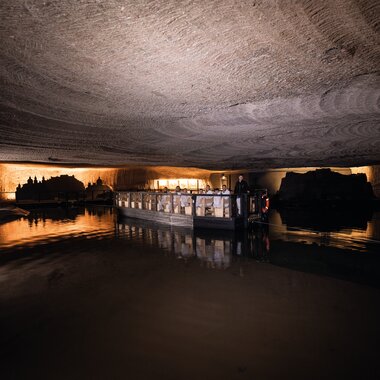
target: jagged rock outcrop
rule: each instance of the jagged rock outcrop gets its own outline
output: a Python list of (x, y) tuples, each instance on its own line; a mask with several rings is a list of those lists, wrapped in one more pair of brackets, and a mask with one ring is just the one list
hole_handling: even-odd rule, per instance
[(62, 175), (57, 177), (53, 177), (47, 180), (43, 179), (39, 182), (35, 177), (34, 182), (30, 176), (26, 184), (19, 185), (16, 190), (16, 201), (27, 200), (52, 200), (64, 197), (66, 198), (72, 196), (77, 197), (79, 194), (84, 192), (85, 188), (82, 182), (78, 180), (73, 176), (66, 175)]
[(344, 175), (334, 172), (329, 169), (318, 169), (320, 170), (310, 171), (304, 174), (289, 172), (282, 180), (280, 189), (277, 195), (278, 200), (283, 201), (301, 202), (340, 201), (348, 201), (369, 200), (374, 198), (374, 196), (371, 184), (368, 182), (365, 174), (360, 174)]

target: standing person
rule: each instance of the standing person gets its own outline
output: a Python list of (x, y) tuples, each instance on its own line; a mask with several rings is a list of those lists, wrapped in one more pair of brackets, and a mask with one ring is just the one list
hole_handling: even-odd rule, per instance
[(240, 174), (236, 183), (235, 187), (234, 192), (237, 196), (236, 202), (237, 204), (238, 215), (241, 216), (244, 209), (244, 198), (243, 194), (248, 194), (249, 192), (249, 187), (248, 183), (244, 180), (244, 178), (242, 174)]

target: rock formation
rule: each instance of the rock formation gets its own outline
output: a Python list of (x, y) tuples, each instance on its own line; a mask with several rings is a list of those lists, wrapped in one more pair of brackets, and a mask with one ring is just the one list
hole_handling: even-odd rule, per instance
[(53, 177), (48, 180), (42, 179), (42, 181), (37, 181), (36, 176), (34, 181), (30, 176), (26, 184), (18, 186), (16, 190), (16, 201), (29, 200), (39, 201), (42, 200), (61, 200), (74, 198), (74, 199), (78, 198), (79, 194), (83, 194), (85, 189), (83, 183), (78, 180), (73, 176), (66, 175), (62, 175), (58, 177)]
[(380, 162), (379, 81), (380, 55), (379, 33), (380, 6), (377, 0), (232, 1), (228, 0), (190, 1), (180, 0), (127, 1), (119, 0), (42, 1), (36, 0), (13, 0), (0, 3), (0, 87), (0, 161), (108, 165), (142, 164), (199, 167), (212, 169), (323, 166), (359, 166)]
[(310, 171), (304, 174), (289, 172), (282, 180), (278, 196), (279, 201), (308, 202), (341, 201), (352, 201), (357, 202), (361, 200), (369, 200), (374, 198), (374, 196), (371, 184), (368, 182), (365, 174), (344, 175), (334, 172), (329, 169), (321, 169), (314, 171)]

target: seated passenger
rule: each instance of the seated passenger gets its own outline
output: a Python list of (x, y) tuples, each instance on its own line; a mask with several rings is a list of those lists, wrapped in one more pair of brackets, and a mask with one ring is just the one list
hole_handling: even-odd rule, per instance
[[(166, 205), (170, 203), (170, 195), (160, 195), (159, 197), (158, 195), (157, 209), (158, 211), (162, 211), (164, 210)], [(169, 193), (168, 192), (168, 188), (166, 187), (165, 186), (162, 192), (165, 194)]]
[[(200, 206), (204, 205), (204, 197), (199, 195), (196, 198), (196, 207), (202, 207)], [(204, 194), (204, 190), (202, 189), (200, 189), (199, 192), (199, 194)]]
[(173, 203), (174, 213), (180, 213), (180, 200), (181, 190), (180, 186), (176, 186), (175, 190), (175, 194), (177, 195), (173, 195)]
[(199, 190), (199, 195), (196, 196), (196, 203), (195, 201), (196, 209), (196, 215), (199, 216), (205, 216), (205, 197), (203, 196), (204, 192), (203, 188)]
[(208, 194), (212, 195), (213, 193), (209, 185), (206, 185), (205, 194), (207, 195), (204, 197), (205, 211), (205, 216), (209, 216), (213, 214), (213, 196), (207, 196)]
[(222, 206), (222, 197), (219, 195), (221, 194), (219, 190), (219, 189), (215, 188), (217, 189), (214, 189), (214, 194), (217, 196), (213, 197), (213, 203), (214, 207), (216, 207), (218, 208)]
[(224, 195), (229, 195), (230, 193), (230, 191), (225, 184), (224, 186), (223, 184), (222, 188), (222, 192), (220, 192)]
[(223, 202), (222, 202), (224, 206), (224, 215), (225, 217), (229, 217), (230, 213), (229, 212), (229, 207), (230, 203), (229, 196), (231, 194), (229, 189), (228, 189), (226, 185), (223, 185), (221, 194), (226, 196), (224, 197), (223, 198)]
[(180, 201), (181, 207), (185, 207), (190, 205), (190, 203), (191, 197), (188, 195), (187, 188), (184, 188), (182, 192), (181, 193)]
[[(206, 196), (205, 199), (205, 206), (208, 207), (212, 207), (213, 205), (213, 197), (209, 196)], [(205, 194), (213, 194), (213, 193), (209, 185), (206, 185)]]

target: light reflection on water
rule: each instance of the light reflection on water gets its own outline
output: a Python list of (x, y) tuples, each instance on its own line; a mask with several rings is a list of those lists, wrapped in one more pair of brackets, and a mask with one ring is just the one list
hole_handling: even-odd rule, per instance
[(233, 233), (224, 235), (210, 231), (198, 231), (194, 232), (193, 230), (152, 224), (147, 224), (141, 221), (123, 219), (118, 221), (117, 226), (117, 236), (122, 239), (133, 240), (137, 239), (147, 245), (157, 247), (166, 252), (175, 255), (176, 259), (181, 259), (185, 262), (195, 259), (199, 260), (202, 265), (208, 268), (217, 269), (226, 269), (230, 266), (233, 254), (241, 252), (241, 241), (235, 241)]
[[(365, 228), (329, 227), (329, 231), (313, 229), (306, 225), (290, 226), (283, 224), (279, 213), (273, 210), (267, 224), (255, 224), (253, 228), (246, 231), (193, 230), (156, 224), (140, 220), (118, 218), (117, 213), (111, 207), (103, 207), (32, 210), (29, 216), (0, 225), (0, 259), (14, 258), (13, 252), (23, 250), (33, 254), (39, 252), (38, 246), (45, 245), (49, 253), (49, 243), (69, 242), (64, 247), (60, 246), (52, 248), (57, 255), (85, 250), (91, 252), (97, 245), (96, 240), (109, 238), (113, 248), (124, 253), (126, 242), (136, 244), (144, 251), (144, 247), (151, 247), (181, 260), (186, 264), (195, 261), (205, 268), (217, 270), (228, 270), (233, 262), (242, 258), (261, 263), (270, 263), (278, 266), (343, 278), (356, 281), (380, 285), (380, 242), (377, 238), (379, 231), (379, 213), (374, 213), (371, 220), (363, 224)], [(7, 255), (1, 256), (5, 251)]]
[[(184, 258), (191, 256), (206, 257), (211, 245), (218, 256), (220, 251), (230, 254), (252, 255), (252, 240), (256, 240), (258, 232), (263, 235), (264, 245), (269, 245), (269, 240), (276, 240), (332, 247), (363, 252), (367, 251), (368, 245), (380, 243), (380, 213), (376, 212), (371, 215), (371, 219), (362, 224), (362, 228), (355, 227), (337, 226), (333, 229), (328, 230), (313, 228), (297, 223), (285, 224), (279, 212), (272, 210), (268, 223), (257, 225), (248, 233), (243, 231), (237, 232), (210, 230), (206, 231), (196, 231), (156, 224), (138, 220), (117, 218), (116, 211), (109, 207), (104, 206), (88, 208), (52, 208), (31, 210), (30, 215), (7, 223), (0, 224), (0, 248), (22, 247), (55, 241), (66, 238), (84, 237), (88, 238), (114, 235), (118, 238), (125, 238), (150, 244), (172, 252), (177, 255)], [(242, 241), (249, 241), (249, 244), (240, 245)]]
[(0, 224), (0, 249), (9, 248), (19, 248), (58, 241), (65, 238), (73, 238), (83, 236), (90, 238), (94, 235), (98, 237), (112, 233), (114, 229), (114, 213), (112, 208), (102, 207), (97, 208), (52, 208), (31, 210), (30, 215), (4, 224)]
[[(307, 244), (316, 244), (320, 246), (325, 246), (361, 252), (366, 252), (368, 249), (368, 245), (374, 245), (374, 249), (380, 249), (380, 212), (374, 212), (367, 221), (361, 214), (358, 219), (358, 215), (352, 215), (350, 219), (345, 219), (343, 225), (339, 223), (327, 226), (322, 224), (312, 226), (308, 223), (302, 223), (300, 220), (296, 221), (292, 220), (288, 225), (282, 217), (280, 213), (273, 209), (268, 223), (270, 228), (270, 239)], [(324, 217), (329, 219), (329, 214)]]

